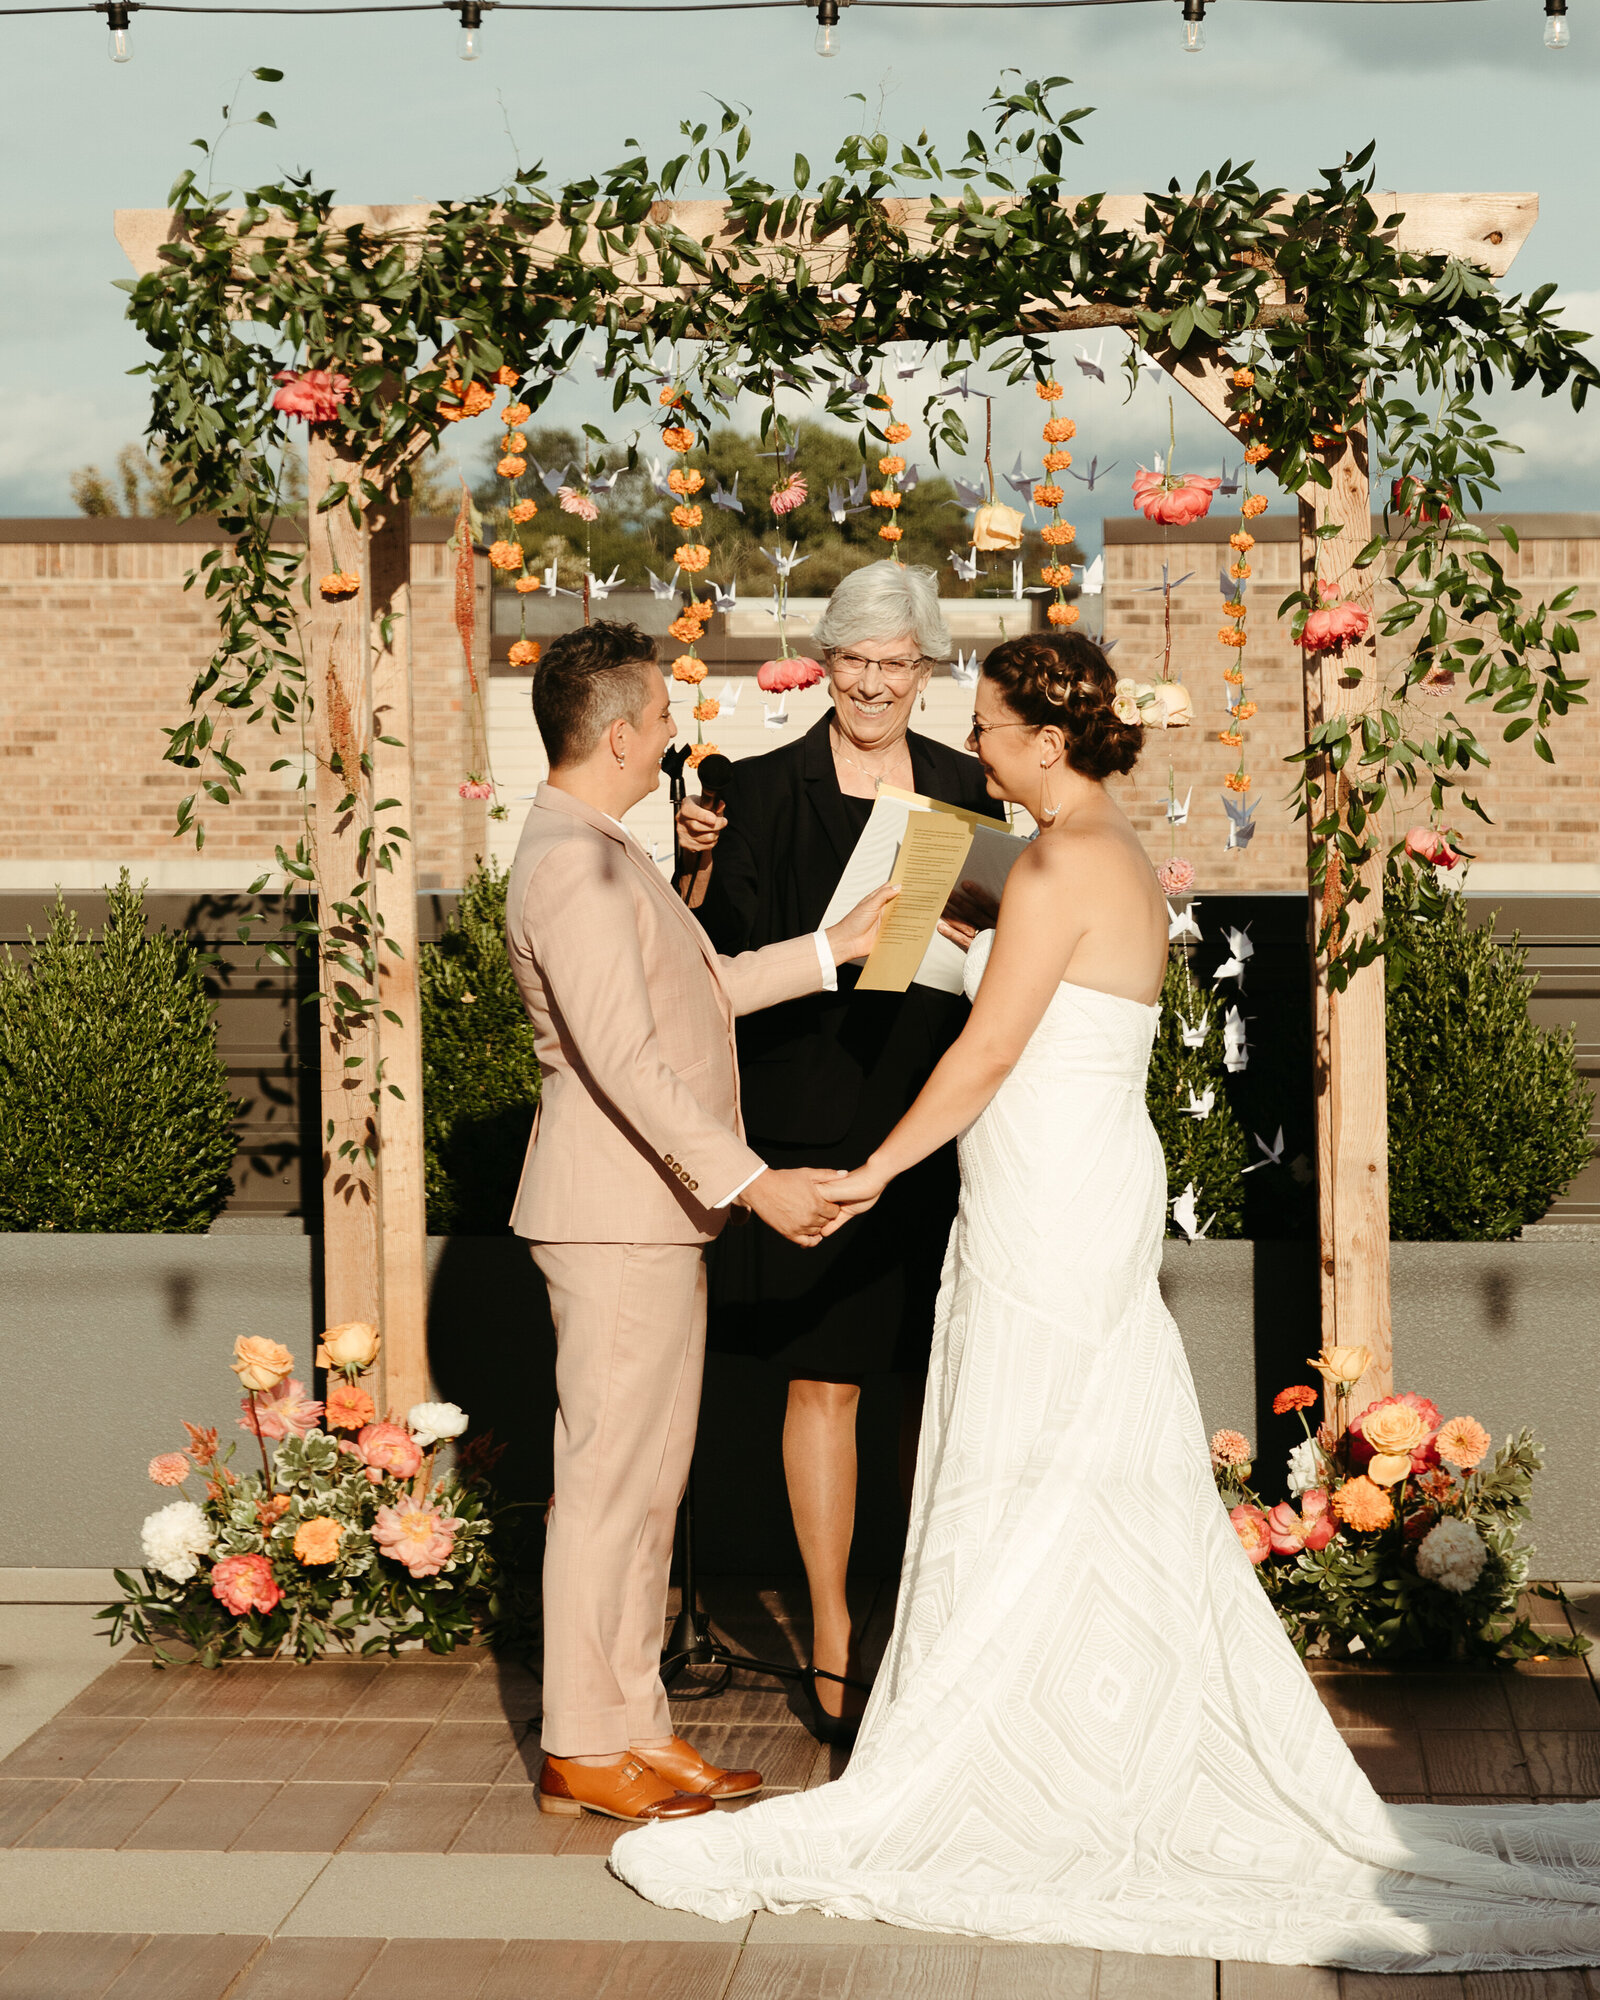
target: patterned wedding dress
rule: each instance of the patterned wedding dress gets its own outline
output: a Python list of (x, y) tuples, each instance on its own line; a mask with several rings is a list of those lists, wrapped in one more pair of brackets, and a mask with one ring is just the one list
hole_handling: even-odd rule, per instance
[[(1120, 1951), (1392, 1971), (1443, 1971), (1600, 1962), (1600, 1805), (1385, 1806), (1344, 1745), (1271, 1609), (1218, 1500), (1185, 1353), (1158, 1290), (1166, 1175), (1142, 1094), (1157, 1009), (1063, 983), (1018, 1064), (961, 1142), (962, 1197), (945, 1264), (896, 1624), (847, 1774), (824, 1788), (627, 1834), (613, 1848), (612, 1869), (652, 1902), (717, 1919), (807, 1909), (937, 1931)], [(974, 991), (993, 941), (985, 932), (971, 949), (966, 984)]]

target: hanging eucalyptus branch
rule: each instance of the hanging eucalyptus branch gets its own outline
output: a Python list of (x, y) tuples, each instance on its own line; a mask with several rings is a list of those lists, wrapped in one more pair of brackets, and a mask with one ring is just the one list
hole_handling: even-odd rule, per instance
[[(1313, 882), (1335, 854), (1348, 879), (1378, 849), (1378, 815), (1389, 797), (1427, 786), (1435, 810), (1489, 754), (1467, 719), (1416, 708), (1415, 690), (1464, 675), (1465, 701), (1550, 758), (1549, 723), (1583, 698), (1567, 669), (1577, 649), (1570, 591), (1527, 609), (1487, 537), (1459, 517), (1493, 491), (1499, 438), (1474, 401), (1499, 383), (1584, 399), (1600, 374), (1552, 307), (1553, 286), (1504, 299), (1490, 278), (1456, 259), (1397, 249), (1394, 218), (1374, 208), (1370, 145), (1297, 197), (1257, 186), (1244, 163), (1146, 197), (1142, 228), (1111, 227), (1099, 196), (1065, 197), (1062, 165), (1087, 111), (1054, 109), (1062, 77), (993, 92), (987, 125), (948, 166), (930, 141), (852, 134), (816, 191), (802, 156), (784, 193), (745, 170), (751, 133), (738, 110), (683, 128), (686, 148), (657, 171), (635, 153), (600, 176), (553, 187), (538, 167), (479, 200), (439, 203), (416, 230), (345, 226), (307, 175), (249, 191), (232, 210), (183, 174), (169, 196), (177, 221), (159, 271), (131, 283), (129, 313), (153, 347), (151, 428), (187, 509), (216, 513), (231, 543), (200, 566), (223, 631), (165, 754), (199, 775), (178, 824), (204, 841), (203, 803), (224, 808), (247, 775), (230, 729), (246, 721), (294, 731), (311, 700), (296, 636), (315, 561), (272, 543), (287, 419), (272, 407), (276, 373), (289, 361), (349, 377), (327, 431), (359, 468), (322, 499), (359, 517), (461, 410), (462, 389), (500, 377), (536, 413), (588, 337), (600, 334), (617, 412), (636, 404), (703, 431), (745, 391), (769, 404), (782, 382), (881, 442), (887, 414), (868, 388), (892, 341), (926, 342), (952, 376), (981, 358), (1017, 379), (1049, 376), (1051, 334), (1065, 327), (1120, 326), (1158, 356), (1252, 357), (1249, 435), (1288, 492), (1328, 485), (1357, 408), (1411, 503), (1357, 561), (1389, 581), (1383, 631), (1412, 637), (1411, 655), (1366, 715), (1326, 722), (1295, 758), (1300, 812), (1311, 820)], [(1330, 897), (1323, 944), (1336, 985), (1382, 948), (1381, 934), (1346, 943), (1348, 902)], [(930, 397), (923, 413), (935, 446), (961, 451), (967, 435), (951, 403)], [(722, 233), (694, 234), (700, 188), (727, 204)], [(653, 409), (664, 372), (684, 390), (676, 409)], [(1314, 605), (1296, 592), (1282, 605), (1299, 631)]]

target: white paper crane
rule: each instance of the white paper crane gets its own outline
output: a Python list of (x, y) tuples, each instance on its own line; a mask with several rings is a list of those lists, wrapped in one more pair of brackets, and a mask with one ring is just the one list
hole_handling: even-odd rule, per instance
[(787, 695), (786, 691), (781, 694), (776, 710), (769, 704), (763, 702), (764, 724), (768, 730), (782, 730), (788, 726), (790, 717), (786, 709), (786, 701)]
[(708, 580), (713, 597), (716, 610), (720, 613), (729, 613), (737, 608), (737, 582), (735, 578), (725, 589), (713, 580)]
[(730, 488), (723, 488), (719, 480), (709, 496), (712, 505), (727, 510), (743, 514), (743, 503), (737, 498), (740, 473), (736, 471)]
[(646, 463), (648, 474), (654, 491), (658, 496), (675, 498), (667, 481), (667, 469), (663, 461), (653, 456), (647, 456)]
[(975, 549), (965, 554), (960, 551), (951, 551), (948, 558), (959, 581), (968, 582), (975, 580), (978, 570), (978, 551)]
[(1068, 467), (1069, 476), (1085, 484), (1087, 489), (1092, 492), (1097, 482), (1103, 479), (1119, 465), (1120, 461), (1112, 461), (1102, 467), (1097, 455), (1091, 457), (1087, 473), (1080, 473)]
[(1215, 1089), (1208, 1087), (1202, 1097), (1196, 1097), (1192, 1086), (1188, 1094), (1188, 1101), (1181, 1109), (1186, 1114), (1201, 1120), (1208, 1118), (1215, 1104)]
[(1013, 564), (1012, 585), (1011, 595), (1014, 600), (1020, 602), (1024, 600), (1024, 563), (1022, 558), (1014, 558)]
[(1195, 1241), (1204, 1236), (1215, 1219), (1215, 1211), (1203, 1225), (1198, 1223), (1195, 1186), (1192, 1180), (1172, 1202), (1173, 1219), (1183, 1231), (1189, 1241)]
[(1194, 904), (1180, 913), (1168, 901), (1167, 910), (1169, 921), (1169, 943), (1188, 937), (1198, 944), (1202, 941), (1202, 934), (1193, 914)]
[(680, 571), (675, 566), (671, 581), (663, 581), (656, 576), (653, 571), (647, 570), (650, 581), (650, 588), (653, 597), (660, 600), (669, 600), (677, 595), (678, 588), (677, 579)]
[(1080, 588), (1083, 595), (1102, 595), (1104, 583), (1104, 555), (1097, 555), (1092, 562), (1081, 566), (1083, 572)]
[(1091, 358), (1085, 345), (1079, 345), (1073, 358), (1076, 365), (1082, 374), (1104, 384), (1106, 377), (1103, 362), (1104, 339), (1102, 338)]
[(1242, 1173), (1247, 1174), (1267, 1166), (1277, 1166), (1282, 1164), (1282, 1155), (1285, 1143), (1283, 1129), (1280, 1124), (1274, 1141), (1270, 1146), (1257, 1134), (1253, 1135), (1255, 1144), (1265, 1157), (1242, 1169)]
[(1236, 980), (1238, 991), (1242, 992), (1247, 961), (1254, 955), (1254, 947), (1247, 934), (1248, 925), (1244, 931), (1229, 926), (1226, 933), (1230, 955), (1217, 967), (1213, 977), (1214, 985), (1226, 979)]
[(1231, 1073), (1241, 1072), (1248, 1066), (1249, 1052), (1245, 1022), (1237, 1007), (1230, 1004), (1224, 1020), (1224, 1066)]
[(762, 545), (758, 545), (760, 552), (766, 560), (774, 566), (780, 578), (787, 580), (792, 573), (793, 569), (809, 559), (809, 555), (799, 555), (797, 541), (786, 556), (783, 552), (780, 539), (777, 553), (770, 552)]
[(1024, 470), (1022, 455), (1019, 450), (1013, 469), (1004, 475), (1005, 483), (1024, 500), (1025, 504), (1031, 505), (1033, 489), (1038, 476)]
[(609, 596), (610, 592), (621, 583), (620, 567), (615, 567), (609, 577), (602, 579), (595, 577), (592, 572), (585, 572), (591, 599), (603, 601)]
[(1176, 800), (1175, 795), (1169, 797), (1165, 810), (1165, 817), (1174, 827), (1185, 825), (1189, 814), (1192, 791), (1191, 785), (1181, 804)]
[(718, 699), (720, 708), (724, 711), (730, 712), (736, 709), (743, 687), (743, 681), (724, 680)]
[(558, 563), (552, 562), (543, 573), (544, 588), (554, 597), (562, 595), (581, 596), (581, 591), (566, 589), (558, 585)]
[(1183, 1045), (1190, 1048), (1203, 1048), (1210, 1026), (1211, 1016), (1207, 1009), (1196, 1024), (1191, 1024), (1183, 1017), (1178, 1017)]
[(970, 657), (958, 649), (956, 657), (950, 668), (951, 678), (959, 685), (965, 687), (975, 686), (979, 678), (979, 656), (975, 647)]
[(1248, 846), (1256, 831), (1253, 816), (1257, 805), (1226, 791), (1221, 797), (1229, 820), (1229, 832), (1223, 851), (1242, 849)]
[(953, 475), (950, 482), (962, 506), (969, 510), (985, 505), (988, 498), (987, 488), (973, 485)]

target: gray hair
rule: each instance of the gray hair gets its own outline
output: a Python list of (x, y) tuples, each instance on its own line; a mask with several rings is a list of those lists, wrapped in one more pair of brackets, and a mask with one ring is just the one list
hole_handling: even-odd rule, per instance
[(920, 653), (925, 659), (948, 660), (953, 652), (952, 637), (939, 606), (936, 574), (931, 570), (886, 560), (870, 563), (846, 575), (835, 589), (812, 635), (824, 649), (843, 649), (854, 642), (891, 639), (903, 633), (913, 633)]

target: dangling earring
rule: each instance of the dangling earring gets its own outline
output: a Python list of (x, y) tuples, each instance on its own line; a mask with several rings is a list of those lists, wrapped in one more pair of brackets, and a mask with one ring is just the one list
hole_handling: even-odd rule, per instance
[(927, 707), (925, 690), (920, 697), (920, 708), (924, 713)]
[(1044, 796), (1047, 785), (1047, 765), (1041, 760), (1041, 772), (1046, 774), (1041, 781), (1041, 797), (1040, 816), (1047, 826), (1052, 825), (1058, 814), (1059, 808), (1044, 804)]
[(623, 754), (617, 752), (616, 760), (620, 769), (625, 768), (626, 760)]

